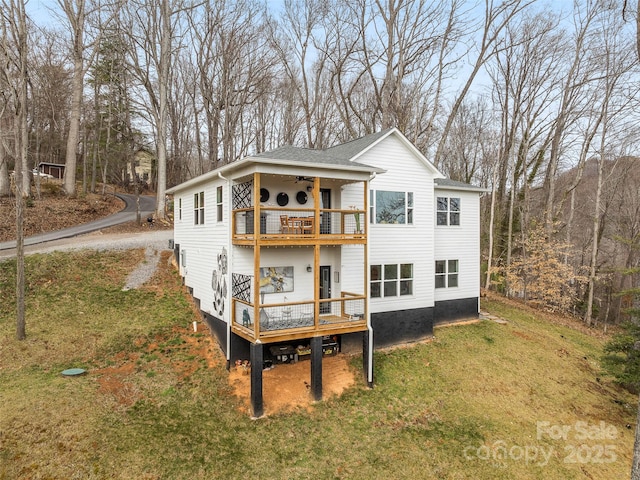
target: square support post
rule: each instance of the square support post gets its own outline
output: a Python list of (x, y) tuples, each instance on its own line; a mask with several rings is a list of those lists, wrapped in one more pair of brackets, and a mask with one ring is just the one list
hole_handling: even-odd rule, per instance
[(313, 337), (311, 340), (311, 390), (313, 398), (316, 402), (322, 400), (322, 360), (323, 356), (322, 343), (322, 337)]
[(263, 344), (259, 343), (251, 343), (250, 348), (251, 374), (251, 404), (253, 415), (256, 418), (262, 417), (264, 413), (263, 400)]
[(373, 331), (370, 327), (367, 331), (363, 332), (363, 366), (364, 376), (366, 381), (369, 388), (373, 388), (374, 383), (373, 372)]

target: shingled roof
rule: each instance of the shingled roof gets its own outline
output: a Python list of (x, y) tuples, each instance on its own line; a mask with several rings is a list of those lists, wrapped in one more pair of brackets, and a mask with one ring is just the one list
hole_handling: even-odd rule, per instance
[(435, 178), (434, 180), (436, 187), (437, 187), (466, 190), (483, 191), (487, 191), (487, 189), (480, 187), (475, 186), (470, 184), (445, 178)]

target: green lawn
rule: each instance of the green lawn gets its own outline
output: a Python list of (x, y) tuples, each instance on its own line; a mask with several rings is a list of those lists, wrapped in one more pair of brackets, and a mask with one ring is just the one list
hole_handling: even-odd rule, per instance
[[(204, 334), (189, 330), (195, 314), (176, 273), (162, 260), (162, 271), (147, 288), (122, 292), (126, 276), (145, 255), (142, 251), (108, 253), (80, 252), (27, 257), (27, 341), (15, 341), (14, 262), (0, 262), (0, 473), (0, 479), (175, 479), (249, 478), (274, 479), (530, 479), (616, 479), (629, 477), (637, 399), (614, 386), (600, 370), (599, 361), (604, 340), (560, 325), (498, 301), (485, 302), (483, 308), (509, 321), (505, 325), (490, 321), (436, 329), (434, 341), (375, 354), (375, 389), (367, 389), (362, 381), (340, 397), (317, 403), (313, 408), (252, 420), (243, 412), (243, 401), (233, 396), (222, 361), (211, 367), (202, 352), (210, 344)], [(85, 368), (87, 375), (65, 378), (59, 372), (70, 367)], [(362, 362), (354, 357), (352, 367), (360, 372)]]

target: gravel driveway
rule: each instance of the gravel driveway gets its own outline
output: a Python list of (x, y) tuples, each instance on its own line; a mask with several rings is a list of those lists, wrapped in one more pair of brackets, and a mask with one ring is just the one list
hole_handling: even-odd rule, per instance
[[(103, 250), (124, 250), (145, 247), (149, 247), (158, 250), (164, 250), (169, 249), (168, 241), (173, 237), (173, 230), (155, 230), (151, 229), (147, 232), (141, 233), (128, 233), (106, 234), (100, 232), (96, 232), (71, 238), (61, 239), (29, 246), (25, 246), (25, 254), (44, 253), (49, 253), (55, 251), (65, 251), (86, 249)], [(0, 261), (6, 259), (15, 257), (16, 253), (15, 249), (0, 250)]]
[[(108, 250), (125, 250), (139, 248), (145, 248), (145, 259), (129, 276), (123, 290), (135, 289), (144, 284), (156, 271), (161, 251), (169, 249), (169, 239), (173, 238), (173, 230), (151, 230), (143, 233), (132, 233), (104, 234), (100, 232), (96, 232), (71, 238), (62, 239), (25, 247), (25, 254), (48, 253), (55, 251), (68, 251), (88, 249), (101, 251)], [(16, 253), (15, 249), (0, 251), (0, 261), (15, 257)]]

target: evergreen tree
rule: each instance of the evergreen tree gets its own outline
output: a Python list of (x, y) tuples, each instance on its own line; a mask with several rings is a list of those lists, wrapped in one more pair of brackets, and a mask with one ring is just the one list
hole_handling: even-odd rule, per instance
[[(635, 286), (620, 293), (620, 295), (631, 299), (631, 306), (623, 311), (631, 318), (621, 325), (622, 331), (614, 336), (604, 347), (603, 364), (606, 370), (614, 376), (618, 382), (631, 391), (640, 392), (640, 287), (634, 282)], [(626, 270), (622, 273), (633, 278), (640, 274), (640, 267), (635, 267)]]

